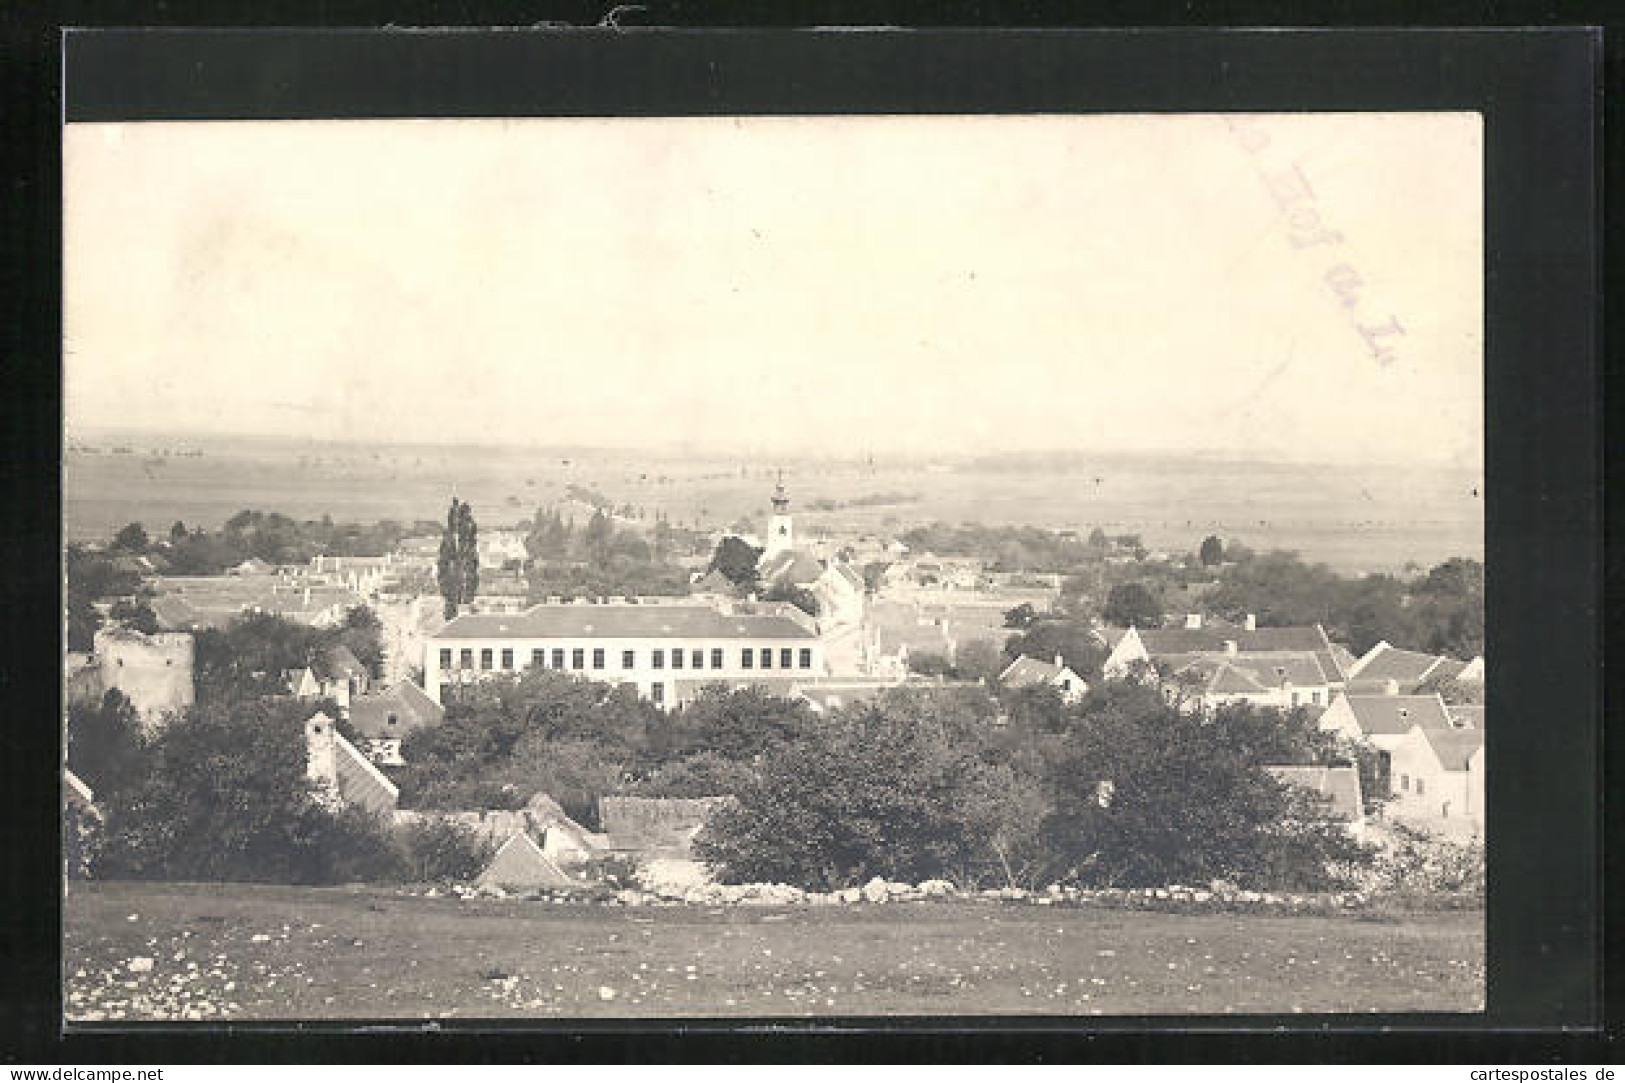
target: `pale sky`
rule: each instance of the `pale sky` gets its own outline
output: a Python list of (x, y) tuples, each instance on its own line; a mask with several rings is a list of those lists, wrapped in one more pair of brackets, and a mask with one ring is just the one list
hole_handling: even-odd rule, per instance
[[(1478, 467), (1482, 450), (1481, 126), (1477, 114), (1260, 115), (1236, 129), (1217, 116), (588, 119), (72, 124), (65, 133), (65, 410), (69, 432), (99, 428), (423, 442), (465, 441), (655, 448), (671, 444), (790, 453), (1232, 449), (1297, 459), (1413, 461)], [(1273, 199), (1269, 182), (1296, 167), (1307, 186)], [(1404, 333), (1376, 334), (1385, 364), (1360, 333), (1395, 318)]]

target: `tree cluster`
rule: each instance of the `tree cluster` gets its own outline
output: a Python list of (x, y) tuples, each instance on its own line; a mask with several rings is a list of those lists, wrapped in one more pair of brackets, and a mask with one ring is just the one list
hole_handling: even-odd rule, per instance
[(1264, 765), (1344, 762), (1348, 757), (1301, 716), (1234, 706), (1203, 722), (1177, 713), (1150, 690), (1108, 686), (1070, 707), (1047, 687), (1007, 692), (998, 703), (971, 689), (893, 691), (873, 705), (836, 711), (764, 760), (732, 804), (714, 817), (697, 842), (699, 853), (729, 880), (772, 879), (818, 889), (848, 886), (875, 875), (910, 881), (941, 876), (962, 884), (1037, 884), (1058, 879), (1096, 885), (1135, 886), (1225, 879), (1259, 887), (1330, 887), (1371, 856), (1325, 816), (1309, 795), (1278, 784)]
[(1202, 602), (1209, 612), (1235, 621), (1252, 612), (1261, 627), (1321, 623), (1331, 637), (1360, 655), (1382, 639), (1394, 646), (1466, 659), (1484, 653), (1483, 564), (1467, 558), (1451, 558), (1411, 581), (1380, 573), (1349, 579), (1320, 564), (1306, 564), (1294, 552), (1278, 551), (1256, 554), (1232, 548), (1228, 556), (1233, 562), (1222, 571), (1218, 585)]
[(666, 519), (658, 516), (647, 540), (639, 530), (620, 527), (602, 510), (596, 510), (582, 529), (556, 509), (540, 509), (533, 520), (527, 539), (529, 596), (533, 602), (546, 597), (681, 596), (688, 593), (688, 574), (670, 560), (691, 544), (689, 533), (672, 527)]
[(383, 650), (380, 621), (368, 608), (357, 606), (348, 611), (343, 625), (323, 629), (293, 622), (272, 614), (254, 613), (239, 616), (222, 629), (205, 628), (194, 634), (194, 673), (198, 700), (234, 703), (286, 693), (285, 672), (310, 666), (323, 680), (331, 675), (326, 670), (326, 653), (337, 646), (346, 646), (375, 678), (382, 676)]

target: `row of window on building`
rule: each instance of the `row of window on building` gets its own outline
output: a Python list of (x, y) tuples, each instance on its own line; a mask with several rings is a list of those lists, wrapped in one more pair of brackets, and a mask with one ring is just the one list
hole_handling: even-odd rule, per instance
[[(608, 653), (605, 648), (536, 648), (531, 651), (530, 666), (534, 668), (585, 670), (589, 668), (596, 670), (608, 669)], [(650, 650), (650, 669), (682, 669), (704, 670), (709, 657), (709, 668), (716, 671), (725, 668), (725, 650), (719, 646), (708, 649), (658, 648)], [(739, 656), (739, 668), (744, 669), (774, 669), (777, 656), (777, 668), (810, 670), (813, 664), (811, 648), (742, 647)], [(479, 649), (478, 668), (482, 670), (515, 670), (514, 648), (487, 648)], [(455, 657), (457, 669), (470, 670), (475, 668), (475, 652), (473, 648), (460, 648)], [(636, 651), (628, 649), (620, 652), (620, 668), (624, 670), (636, 669)], [(440, 648), (439, 663), (442, 670), (453, 670), (454, 654), (453, 648)]]

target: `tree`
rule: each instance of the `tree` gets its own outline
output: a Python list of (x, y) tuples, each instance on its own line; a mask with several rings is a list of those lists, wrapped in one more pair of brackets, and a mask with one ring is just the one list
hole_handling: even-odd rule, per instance
[(444, 616), (449, 620), (455, 617), (460, 607), (471, 601), (477, 593), (479, 578), (479, 558), (477, 544), (477, 528), (470, 506), (454, 497), (451, 503), (442, 539), (437, 567), (437, 580), (444, 602)]
[(104, 802), (116, 793), (123, 792), (141, 779), (144, 773), (144, 732), (138, 713), (124, 694), (116, 689), (109, 689), (99, 705), (73, 704), (68, 709), (67, 742), (67, 766), (89, 786), (99, 800)]
[(1201, 564), (1206, 567), (1212, 567), (1222, 564), (1224, 559), (1224, 547), (1221, 539), (1214, 535), (1208, 535), (1200, 545), (1199, 557)]
[(1112, 587), (1102, 611), (1102, 618), (1108, 623), (1123, 627), (1131, 626), (1144, 628), (1160, 626), (1163, 614), (1161, 604), (1151, 590), (1141, 583), (1123, 583)]
[(1300, 711), (1288, 715), (1247, 707), (1221, 707), (1209, 720), (1198, 722), (1161, 703), (1153, 690), (1118, 686), (1089, 697), (1051, 762), (1049, 776), (1056, 803), (1043, 832), (1058, 861), (1081, 880), (1098, 884), (1133, 886), (1205, 883), (1217, 877), (1259, 887), (1296, 889), (1334, 886), (1340, 869), (1370, 860), (1370, 854), (1336, 825), (1325, 822), (1311, 796), (1279, 784), (1263, 769), (1265, 765), (1322, 762), (1331, 754), (1330, 743)]
[(636, 792), (641, 796), (669, 798), (696, 798), (730, 796), (756, 780), (756, 773), (748, 763), (730, 759), (712, 751), (703, 751), (664, 764), (636, 787)]
[(152, 635), (160, 630), (157, 616), (148, 602), (143, 599), (118, 599), (109, 609), (110, 618), (138, 631)]
[(615, 532), (612, 522), (602, 509), (596, 509), (588, 522), (585, 532), (584, 543), (589, 561), (596, 565), (602, 565), (608, 561)]
[(774, 696), (754, 686), (735, 690), (719, 684), (703, 688), (678, 711), (669, 717), (670, 728), (681, 735), (681, 751), (685, 753), (710, 752), (732, 761), (749, 761), (769, 750), (790, 740), (810, 726), (810, 713), (803, 702)]
[(751, 593), (758, 588), (757, 565), (763, 550), (752, 545), (735, 535), (728, 535), (720, 541), (714, 553), (709, 569), (720, 573), (742, 592)]
[(188, 533), (187, 529), (182, 521), (176, 520), (172, 525), (169, 532), (169, 538), (171, 545), (178, 545), (183, 543), (188, 537)]
[(1441, 675), (1427, 678), (1416, 688), (1419, 694), (1438, 694), (1445, 704), (1455, 706), (1483, 706), (1485, 701), (1485, 687), (1482, 682), (1462, 681), (1455, 678)]
[(1024, 602), (1004, 612), (1004, 627), (1012, 629), (1027, 629), (1034, 623), (1038, 615), (1034, 607), (1029, 603)]
[(954, 672), (961, 680), (982, 681), (993, 680), (1008, 665), (998, 646), (989, 640), (978, 639), (958, 644), (954, 653)]
[(88, 597), (76, 595), (70, 590), (68, 597), (66, 638), (68, 651), (88, 652), (93, 650), (95, 633), (101, 627), (101, 617)]
[(1071, 620), (1043, 620), (1034, 624), (1024, 633), (1012, 636), (1006, 641), (1003, 653), (1010, 660), (1023, 655), (1047, 662), (1060, 655), (1066, 666), (1088, 681), (1093, 682), (1098, 679), (1106, 654), (1087, 623)]
[(1022, 791), (1008, 766), (987, 764), (961, 742), (950, 739), (931, 711), (902, 711), (897, 700), (872, 707), (839, 711), (763, 760), (757, 780), (740, 788), (735, 801), (717, 810), (695, 841), (695, 853), (728, 882), (771, 880), (823, 891), (859, 883), (875, 875), (908, 881), (944, 876), (965, 884), (1002, 876), (997, 842), (1011, 846), (1024, 829), (1011, 795)]
[(112, 548), (119, 551), (136, 554), (144, 553), (149, 545), (149, 538), (141, 524), (137, 522), (132, 522), (119, 530), (113, 539)]
[(309, 708), (292, 700), (263, 699), (234, 705), (199, 705), (166, 726), (150, 744), (151, 768), (137, 786), (114, 795), (108, 806), (108, 872), (132, 878), (317, 883), (398, 875), (400, 858), (383, 826), (355, 812), (335, 812), (318, 802), (306, 772), (304, 724)]

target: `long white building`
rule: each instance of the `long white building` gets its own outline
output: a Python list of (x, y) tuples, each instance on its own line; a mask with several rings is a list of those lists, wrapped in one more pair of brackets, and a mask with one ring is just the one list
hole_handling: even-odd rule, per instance
[(635, 684), (642, 695), (663, 708), (679, 705), (707, 684), (788, 686), (826, 677), (825, 662), (814, 621), (785, 605), (726, 608), (692, 604), (541, 604), (519, 614), (467, 614), (456, 617), (427, 641), (424, 687), (438, 704), (447, 685), (472, 682), (497, 674), (510, 674), (534, 667), (570, 672), (591, 679)]

